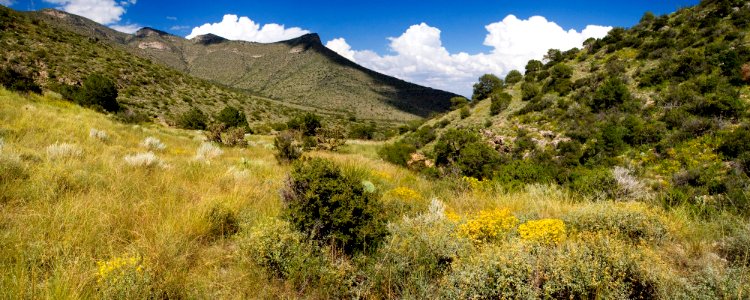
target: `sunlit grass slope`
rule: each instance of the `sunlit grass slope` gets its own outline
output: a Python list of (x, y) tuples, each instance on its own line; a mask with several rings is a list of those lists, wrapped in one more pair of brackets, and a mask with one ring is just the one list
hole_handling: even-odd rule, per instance
[[(375, 185), (389, 218), (389, 235), (377, 251), (349, 258), (326, 250), (331, 259), (315, 263), (304, 259), (301, 267), (289, 263), (305, 254), (292, 249), (307, 249), (284, 238), (284, 231), (266, 231), (270, 220), (278, 217), (283, 207), (279, 195), (290, 167), (276, 164), (271, 137), (252, 136), (247, 148), (218, 148), (205, 145), (199, 132), (176, 130), (155, 125), (143, 126), (123, 125), (103, 115), (48, 96), (23, 96), (0, 90), (0, 266), (0, 299), (145, 297), (186, 298), (320, 298), (361, 296), (367, 298), (466, 298), (502, 295), (512, 298), (595, 296), (609, 298), (648, 296), (659, 297), (748, 298), (748, 261), (738, 241), (747, 240), (747, 221), (730, 215), (700, 220), (679, 209), (668, 211), (642, 203), (594, 202), (553, 186), (531, 185), (519, 192), (507, 193), (487, 182), (465, 179), (432, 181), (376, 158), (377, 143), (351, 142), (341, 153), (315, 152), (306, 155), (326, 158)], [(239, 227), (236, 234), (216, 234), (214, 211), (228, 211)], [(288, 273), (278, 277), (264, 261), (275, 261)], [(276, 254), (249, 250), (262, 247), (285, 250)], [(268, 239), (280, 241), (267, 246)]]

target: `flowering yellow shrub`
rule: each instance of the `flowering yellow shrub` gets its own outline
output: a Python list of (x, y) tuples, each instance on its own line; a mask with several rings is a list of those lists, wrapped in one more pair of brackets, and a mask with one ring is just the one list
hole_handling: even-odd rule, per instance
[(470, 188), (471, 190), (475, 191), (479, 191), (486, 190), (490, 188), (490, 181), (476, 179), (478, 178), (464, 176), (462, 179)]
[(134, 256), (123, 256), (121, 257), (115, 257), (106, 261), (98, 261), (97, 283), (99, 283), (101, 292), (109, 296), (117, 298), (124, 295), (128, 297), (139, 294), (147, 294), (149, 290), (149, 278), (141, 258)]
[(552, 244), (557, 244), (563, 241), (566, 236), (566, 227), (564, 222), (559, 219), (543, 219), (539, 220), (532, 220), (520, 225), (518, 231), (522, 239), (528, 241), (551, 245)]
[(458, 230), (458, 234), (468, 238), (478, 243), (485, 242), (490, 242), (499, 239), (506, 233), (514, 228), (519, 222), (517, 218), (511, 214), (510, 210), (506, 209), (482, 210), (474, 218), (470, 219), (465, 223), (459, 226)]
[(372, 175), (379, 178), (379, 179), (386, 180), (392, 180), (393, 178), (394, 177), (390, 174), (384, 171), (372, 171)]
[(388, 192), (395, 198), (399, 198), (398, 199), (411, 201), (416, 200), (418, 200), (422, 198), (420, 194), (417, 192), (407, 187), (398, 187)]

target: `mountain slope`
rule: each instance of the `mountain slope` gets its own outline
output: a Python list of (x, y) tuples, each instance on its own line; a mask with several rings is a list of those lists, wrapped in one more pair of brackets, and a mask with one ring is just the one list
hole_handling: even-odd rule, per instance
[[(411, 167), (441, 174), (459, 173), (496, 180), (511, 189), (530, 182), (561, 184), (579, 192), (619, 199), (657, 200), (668, 206), (685, 204), (696, 212), (731, 211), (746, 215), (750, 206), (750, 126), (750, 5), (745, 1), (703, 1), (700, 5), (662, 16), (646, 13), (640, 23), (629, 29), (615, 28), (603, 39), (586, 41), (584, 48), (566, 51), (550, 50), (544, 61), (529, 61), (523, 81), (508, 85), (505, 89), (512, 99), (508, 108), (496, 115), (490, 114), (492, 102), (502, 103), (500, 94), (476, 104), (463, 113), (456, 111), (426, 123), (422, 128), (401, 138), (384, 157), (404, 164), (411, 159)], [(446, 146), (453, 145), (447, 136), (474, 136), (492, 149), (486, 152), (481, 145), (471, 143), (472, 138), (464, 138), (472, 147), (448, 152)], [(425, 156), (438, 164), (433, 168), (421, 163)]]
[(119, 33), (83, 18), (54, 10), (44, 10), (30, 14), (50, 24), (73, 30), (81, 34), (111, 42), (125, 47), (131, 52), (195, 76), (285, 102), (316, 108), (345, 115), (352, 114), (360, 118), (386, 120), (406, 120), (428, 116), (432, 113), (445, 111), (449, 106), (449, 100), (454, 94), (417, 85), (372, 71), (347, 60), (323, 45), (317, 34), (310, 34), (287, 41), (267, 44), (228, 40), (212, 35), (201, 36), (188, 40), (152, 28), (144, 28), (132, 35)]
[[(4, 7), (0, 7), (0, 48), (2, 55), (0, 62), (0, 67), (9, 67), (34, 77), (35, 81), (46, 88), (56, 90), (63, 84), (78, 84), (90, 74), (100, 73), (115, 80), (119, 90), (118, 101), (129, 109), (170, 123), (178, 116), (192, 107), (196, 107), (211, 115), (229, 105), (243, 109), (249, 117), (250, 122), (269, 122), (285, 119), (292, 115), (296, 114), (298, 110), (251, 95), (224, 87), (196, 78), (129, 53), (93, 37), (87, 37), (59, 28), (51, 26), (38, 20)], [(114, 38), (122, 37), (122, 35), (109, 29), (96, 27), (97, 34)]]

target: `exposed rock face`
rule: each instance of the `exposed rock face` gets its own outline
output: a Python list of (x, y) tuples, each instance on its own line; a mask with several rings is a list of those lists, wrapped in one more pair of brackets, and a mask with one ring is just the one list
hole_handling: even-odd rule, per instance
[(169, 48), (166, 44), (159, 42), (142, 42), (138, 44), (138, 48), (143, 49), (148, 49), (165, 50)]
[(68, 17), (68, 14), (64, 12), (56, 10), (43, 10), (43, 13), (57, 18), (64, 19)]

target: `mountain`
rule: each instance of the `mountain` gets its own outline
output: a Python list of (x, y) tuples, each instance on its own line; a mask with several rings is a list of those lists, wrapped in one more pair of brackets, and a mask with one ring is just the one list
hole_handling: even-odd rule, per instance
[(114, 79), (119, 91), (118, 100), (127, 110), (173, 124), (176, 118), (191, 108), (197, 108), (208, 114), (214, 114), (228, 105), (243, 109), (251, 123), (279, 122), (300, 113), (299, 109), (231, 88), (197, 78), (138, 56), (103, 41), (123, 39), (128, 37), (113, 30), (96, 25), (92, 21), (59, 12), (46, 11), (56, 18), (65, 18), (72, 27), (90, 29), (90, 34), (86, 36), (55, 26), (51, 26), (32, 15), (19, 13), (0, 5), (0, 67), (10, 68), (33, 77), (34, 81), (47, 89), (58, 90), (63, 86), (79, 84), (89, 75), (98, 73)]
[(59, 11), (46, 9), (38, 12), (31, 12), (30, 15), (51, 25), (74, 31), (80, 34), (119, 46), (132, 53), (197, 77), (247, 91), (282, 102), (341, 115), (353, 115), (357, 118), (396, 121), (403, 121), (424, 117), (447, 110), (449, 106), (449, 101), (455, 94), (417, 85), (372, 71), (350, 61), (324, 46), (317, 34), (308, 34), (291, 40), (268, 44), (229, 40), (211, 34), (197, 37), (189, 40), (150, 28), (144, 28), (132, 35), (117, 32), (84, 18)]
[(628, 29), (615, 27), (605, 38), (585, 41), (583, 49), (550, 50), (543, 61), (529, 61), (522, 79), (513, 80), (490, 97), (430, 121), (386, 148), (382, 153), (386, 159), (432, 174), (458, 174), (496, 180), (511, 189), (529, 183), (554, 183), (569, 187), (575, 191), (618, 199), (647, 198), (667, 206), (686, 204), (695, 212), (730, 211), (747, 214), (750, 203), (750, 80), (750, 4), (745, 1), (703, 1), (700, 5), (682, 9), (670, 15), (656, 16), (647, 12), (638, 24)]

